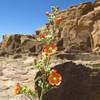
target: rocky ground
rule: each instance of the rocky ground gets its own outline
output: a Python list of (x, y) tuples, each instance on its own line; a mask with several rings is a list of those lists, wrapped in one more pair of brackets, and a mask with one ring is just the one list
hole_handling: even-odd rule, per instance
[[(34, 59), (36, 59), (36, 57), (26, 56), (24, 55), (20, 58), (14, 59), (14, 57), (13, 56), (5, 57), (0, 57), (0, 100), (9, 100), (11, 99), (12, 100), (11, 98), (13, 98), (12, 96), (12, 92), (14, 84), (17, 82), (18, 82), (25, 85), (29, 86), (30, 88), (34, 90), (34, 82), (33, 82), (35, 75), (37, 71), (38, 70), (34, 69)], [(66, 56), (67, 58), (63, 58), (63, 59), (58, 58), (54, 60), (53, 59), (52, 67), (55, 64), (60, 63), (72, 61), (78, 64), (81, 64), (79, 63), (86, 65), (88, 67), (99, 69), (100, 67), (100, 54), (98, 53), (92, 54), (94, 53), (81, 53), (83, 54), (78, 54), (74, 55), (74, 58), (72, 60), (68, 58), (68, 57), (72, 55), (74, 54), (71, 54), (66, 54)], [(9, 99), (8, 98), (6, 97), (9, 97)], [(20, 100), (22, 99), (17, 99)], [(14, 100), (16, 99), (13, 99)]]
[[(6, 100), (2, 97), (8, 98), (6, 97), (8, 96), (12, 96), (12, 93), (13, 87), (16, 82), (21, 82), (19, 83), (27, 85), (33, 89), (34, 89), (33, 86), (34, 88), (34, 83), (33, 81), (35, 76), (36, 70), (33, 69), (34, 63), (34, 57), (27, 57), (25, 56), (21, 58), (17, 59), (13, 59), (13, 57), (11, 56), (9, 57), (1, 57), (0, 60), (0, 100)], [(9, 99), (5, 99), (7, 100)]]
[[(11, 57), (11, 55), (8, 57), (9, 56), (5, 57), (0, 57), (0, 100), (23, 100), (24, 97), (24, 100), (29, 100), (27, 99), (31, 100), (23, 95), (20, 95), (16, 97), (13, 97), (13, 91), (14, 85), (18, 82), (24, 85), (26, 85), (32, 89), (34, 90), (34, 78), (36, 74), (37, 70), (35, 69), (34, 68), (34, 60), (38, 58), (37, 57), (31, 56), (27, 56), (26, 54), (21, 56), (22, 55), (18, 54), (16, 55), (12, 55)], [(53, 64), (56, 63), (56, 60), (52, 62), (55, 62), (51, 64), (55, 65)]]

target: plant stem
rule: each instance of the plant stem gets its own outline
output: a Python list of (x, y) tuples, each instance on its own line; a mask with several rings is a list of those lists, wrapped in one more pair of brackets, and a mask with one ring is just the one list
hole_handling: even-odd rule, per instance
[(41, 94), (39, 100), (42, 100), (43, 96), (43, 88), (41, 88)]

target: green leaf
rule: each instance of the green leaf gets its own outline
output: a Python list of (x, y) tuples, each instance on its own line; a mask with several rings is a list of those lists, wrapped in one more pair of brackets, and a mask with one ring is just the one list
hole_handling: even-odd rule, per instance
[(58, 10), (55, 6), (51, 6), (51, 9), (52, 13), (57, 13), (58, 11)]

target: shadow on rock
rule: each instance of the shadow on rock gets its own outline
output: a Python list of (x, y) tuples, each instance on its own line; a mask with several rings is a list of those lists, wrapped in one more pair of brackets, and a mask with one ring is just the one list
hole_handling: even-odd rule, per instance
[[(63, 79), (61, 85), (58, 87), (53, 89), (48, 92), (43, 96), (43, 100), (100, 100), (100, 74), (99, 70), (95, 70), (84, 66), (80, 64), (78, 65), (74, 64), (76, 63), (70, 62), (66, 62), (66, 63), (58, 65), (57, 64), (54, 68), (61, 74)], [(39, 91), (37, 92), (40, 92), (40, 87), (35, 88)], [(37, 77), (39, 74), (38, 72)]]

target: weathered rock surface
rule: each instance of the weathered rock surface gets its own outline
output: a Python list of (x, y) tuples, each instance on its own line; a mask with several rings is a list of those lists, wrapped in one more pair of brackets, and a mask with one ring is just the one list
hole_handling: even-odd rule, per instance
[(100, 4), (96, 7), (95, 8), (96, 3), (94, 3), (88, 2), (90, 3), (85, 3), (78, 5), (72, 7), (67, 10), (64, 11), (64, 13), (59, 14), (65, 17), (64, 22), (64, 28), (62, 33), (64, 38), (63, 41), (64, 39), (64, 44), (63, 44), (65, 48), (68, 51), (72, 51), (70, 50), (76, 49), (86, 51), (99, 51), (100, 49), (100, 33), (99, 35), (100, 31), (99, 25), (100, 23)]
[[(61, 36), (63, 39), (63, 44), (61, 46), (66, 49), (64, 50), (68, 52), (80, 51), (90, 52), (91, 51), (100, 51), (100, 1), (98, 0), (96, 2), (92, 3), (93, 2), (82, 3), (78, 5), (73, 6), (69, 8), (66, 10), (61, 11), (57, 14), (57, 18), (59, 16), (63, 16), (63, 21), (61, 25), (63, 29), (62, 33), (61, 31)], [(39, 30), (43, 31), (46, 29), (44, 28), (40, 29)]]

